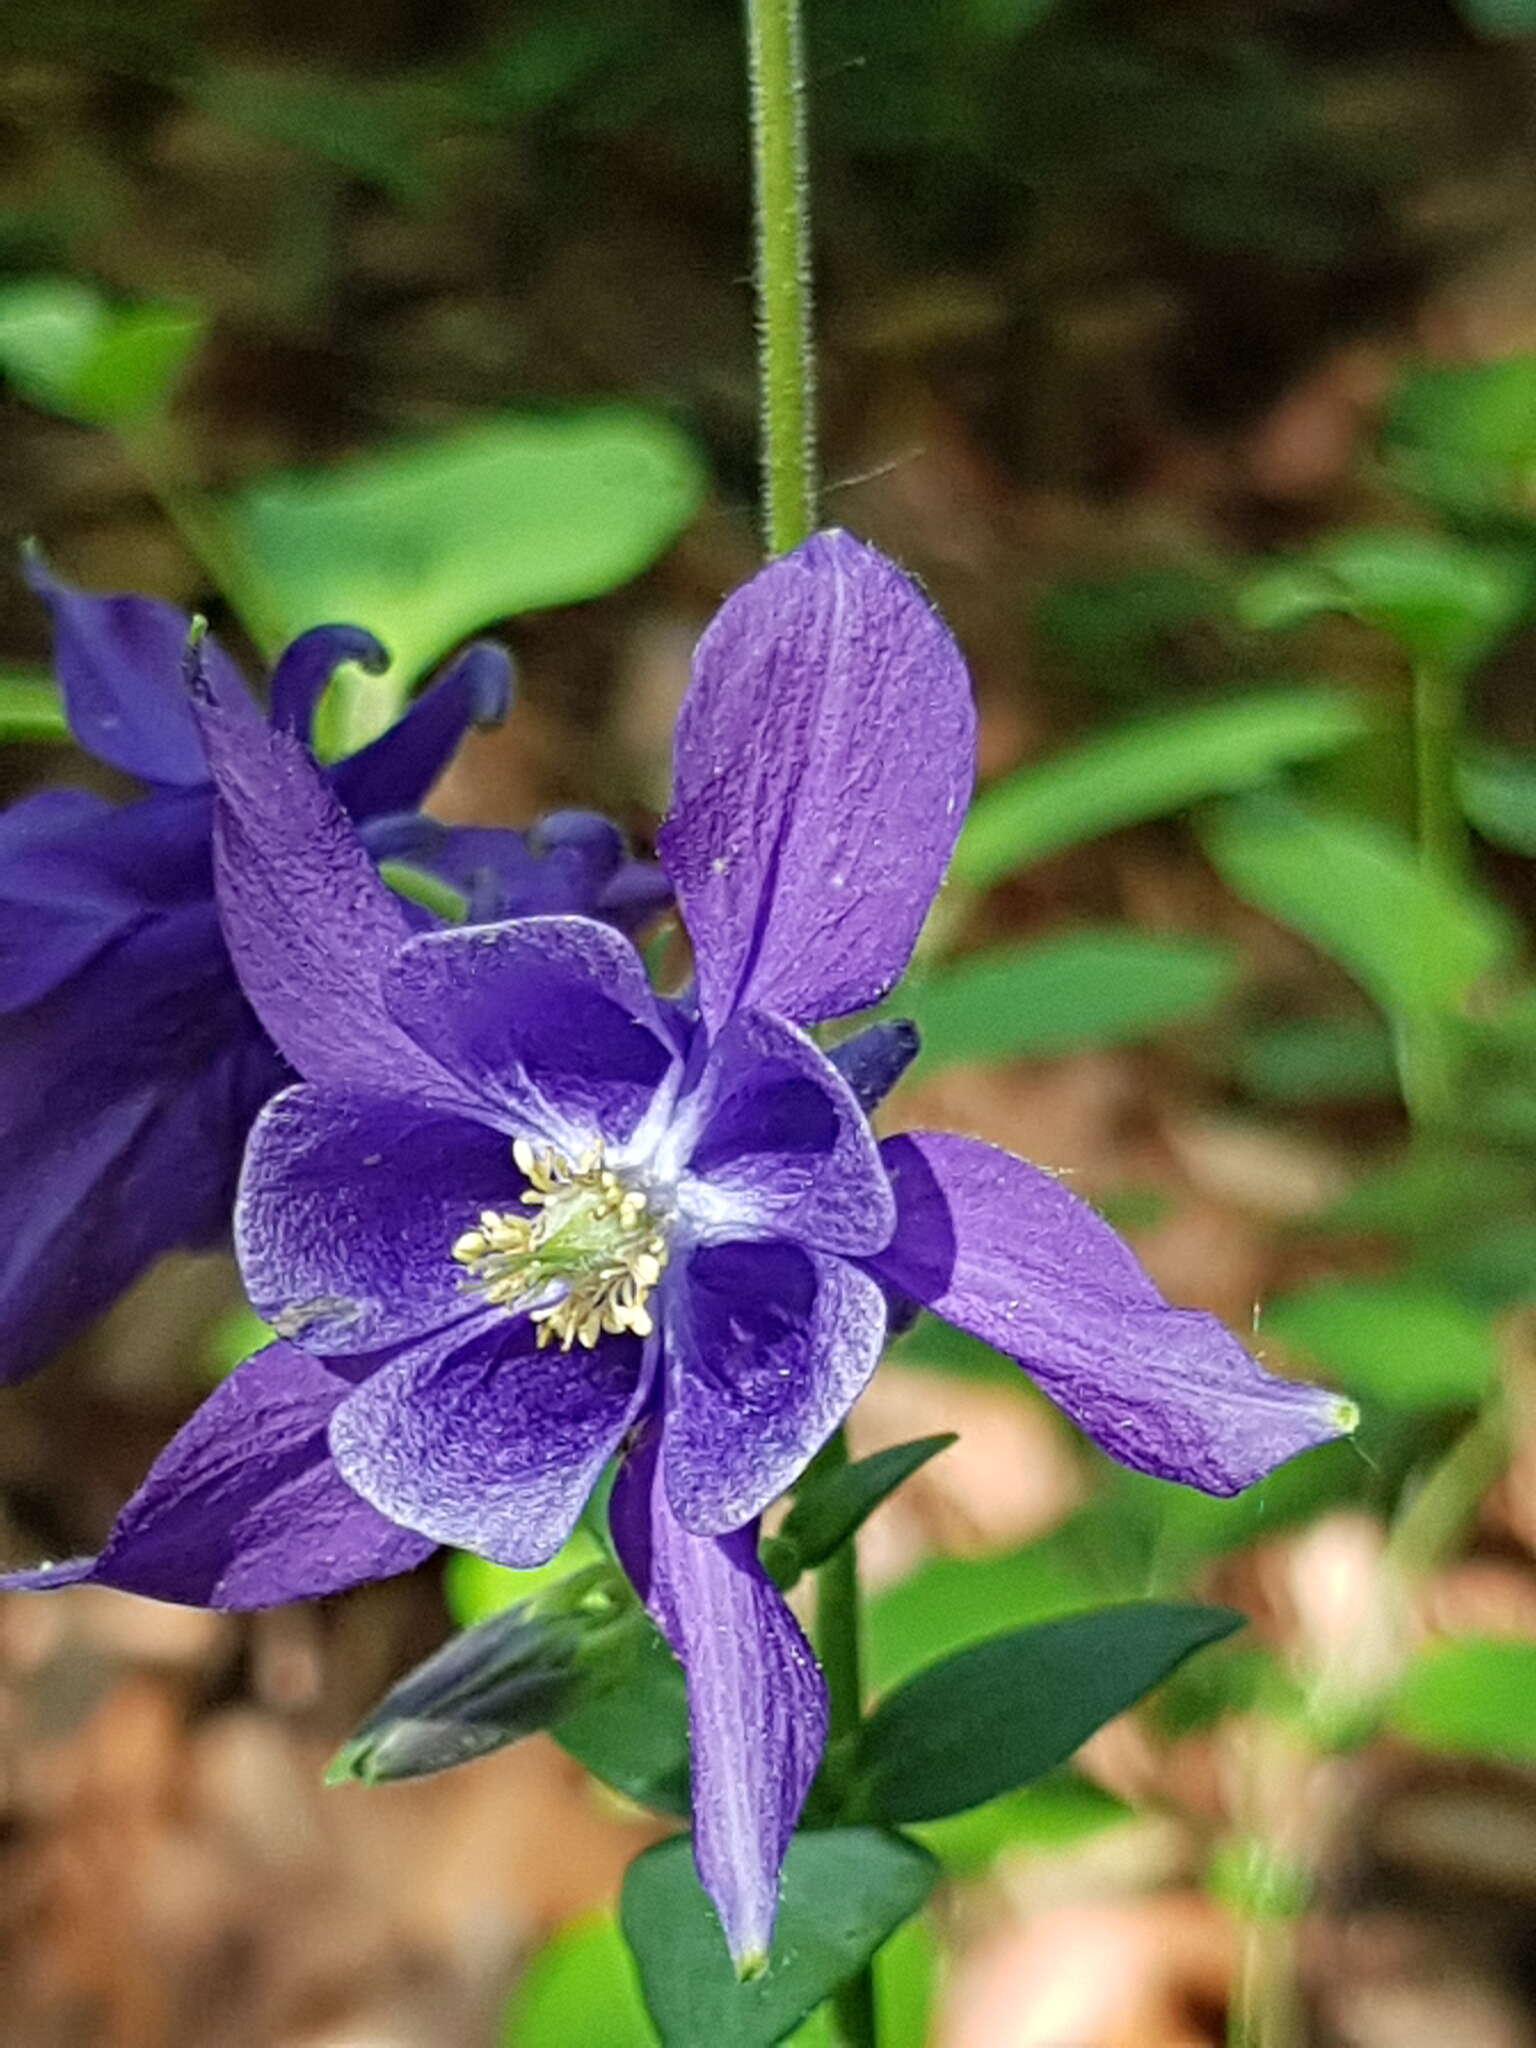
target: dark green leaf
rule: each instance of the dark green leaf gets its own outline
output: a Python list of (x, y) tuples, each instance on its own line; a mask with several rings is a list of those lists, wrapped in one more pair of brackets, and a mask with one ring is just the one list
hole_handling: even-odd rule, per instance
[(942, 1433), (894, 1446), (860, 1460), (810, 1477), (801, 1487), (776, 1539), (788, 1553), (778, 1582), (787, 1589), (802, 1572), (816, 1567), (844, 1545), (881, 1503), (925, 1463), (957, 1440), (953, 1433)]
[(1374, 823), (1268, 795), (1224, 806), (1210, 817), (1202, 834), (1208, 855), (1235, 892), (1301, 933), (1347, 970), (1388, 1012), (1455, 1013), (1475, 985), (1508, 957), (1512, 943), (1510, 923), (1500, 908), (1479, 894), (1423, 869), (1406, 839)]
[(648, 1850), (631, 1865), (623, 1889), (621, 1923), (640, 1970), (644, 1999), (666, 2048), (770, 2048), (859, 1970), (899, 1926), (921, 1907), (935, 1883), (939, 1867), (925, 1849), (873, 1827), (802, 1834), (791, 1843), (786, 1861), (773, 1951), (761, 1976), (738, 1983), (713, 1909), (698, 1884), (688, 1840), (677, 1839)]
[(1494, 844), (1529, 857), (1536, 857), (1536, 755), (1511, 749), (1485, 746), (1467, 752), (1459, 763), (1458, 786), (1464, 812), (1480, 834)]
[(231, 540), (253, 569), (286, 636), (335, 618), (366, 620), (394, 656), (391, 676), (348, 683), (359, 707), (345, 740), (354, 746), (394, 715), (402, 688), (468, 635), (514, 613), (586, 599), (631, 578), (650, 563), (690, 519), (702, 493), (703, 474), (691, 445), (662, 419), (620, 406), (545, 415), (506, 415), (440, 437), (320, 471), (261, 481), (227, 504)]
[(1048, 1057), (1077, 1049), (1136, 1042), (1209, 1007), (1232, 986), (1238, 965), (1231, 949), (1210, 941), (1162, 936), (1130, 928), (1105, 927), (1069, 932), (973, 956), (949, 968), (913, 977), (892, 998), (891, 1009), (918, 1024), (922, 1043), (914, 1072), (929, 1073), (960, 1063)]
[(1235, 1079), (1253, 1096), (1270, 1102), (1297, 1103), (1392, 1098), (1397, 1094), (1397, 1080), (1390, 1033), (1379, 1017), (1291, 1019), (1266, 1026), (1248, 1035), (1237, 1062)]
[(851, 1796), (856, 1812), (890, 1822), (929, 1820), (966, 1809), (1043, 1775), (1063, 1762), (1097, 1729), (1139, 1700), (1196, 1650), (1220, 1640), (1242, 1625), (1243, 1617), (1226, 1609), (1140, 1601), (1072, 1616), (993, 1638), (923, 1671), (880, 1704), (863, 1728), (854, 1767)]
[(1496, 1369), (1495, 1345), (1488, 1319), (1428, 1282), (1395, 1277), (1378, 1279), (1330, 1279), (1273, 1299), (1266, 1304), (1261, 1336), (1278, 1339), (1290, 1352), (1324, 1370), (1354, 1396), (1410, 1408), (1476, 1404), (1489, 1385)]
[(952, 873), (964, 882), (981, 887), (1049, 854), (1123, 826), (1165, 816), (1212, 795), (1237, 791), (1267, 780), (1282, 766), (1334, 751), (1366, 729), (1360, 708), (1340, 691), (1310, 687), (1281, 692), (1272, 691), (1138, 721), (1089, 740), (1045, 762), (1024, 767), (982, 793), (974, 803), (957, 847)]
[(989, 1345), (924, 1312), (911, 1329), (892, 1342), (887, 1357), (904, 1365), (1019, 1387), (1023, 1384), (1019, 1366)]
[(554, 1739), (598, 1778), (636, 1803), (681, 1816), (689, 1811), (689, 1774), (686, 1696), (682, 1670), (655, 1630), (647, 1628), (640, 1636), (621, 1683), (590, 1698), (553, 1727)]
[(1490, 1756), (1523, 1763), (1536, 1762), (1536, 1643), (1514, 1639), (1466, 1638), (1435, 1643), (1422, 1652), (1408, 1673), (1390, 1711), (1389, 1720), (1399, 1732), (1429, 1748), (1454, 1753)]

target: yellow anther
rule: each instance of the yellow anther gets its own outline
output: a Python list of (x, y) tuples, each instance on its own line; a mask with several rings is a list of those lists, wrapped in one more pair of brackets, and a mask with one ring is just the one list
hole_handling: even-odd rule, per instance
[[(453, 1240), (450, 1256), (469, 1271), (468, 1283), (492, 1303), (516, 1309), (525, 1306), (539, 1329), (539, 1345), (593, 1348), (603, 1334), (649, 1336), (655, 1327), (647, 1302), (668, 1261), (668, 1245), (646, 1193), (604, 1165), (601, 1144), (590, 1145), (573, 1163), (549, 1146), (538, 1149), (521, 1137), (513, 1143), (513, 1160), (528, 1183), (521, 1200), (532, 1216), (482, 1210), (477, 1225)], [(553, 1288), (560, 1289), (555, 1301), (539, 1300)]]

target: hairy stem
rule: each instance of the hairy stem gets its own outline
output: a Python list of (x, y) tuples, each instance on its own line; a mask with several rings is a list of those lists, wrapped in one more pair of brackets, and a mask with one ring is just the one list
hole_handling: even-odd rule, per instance
[(770, 556), (786, 552), (805, 540), (815, 525), (816, 475), (804, 63), (799, 0), (747, 0), (747, 33), (751, 90), (754, 185), (755, 263), (765, 543)]

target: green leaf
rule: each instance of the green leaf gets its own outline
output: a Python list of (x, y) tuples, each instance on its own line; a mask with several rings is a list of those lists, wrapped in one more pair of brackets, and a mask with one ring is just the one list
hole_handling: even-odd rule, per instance
[(742, 1983), (736, 1979), (713, 1908), (698, 1884), (689, 1841), (678, 1838), (649, 1849), (630, 1866), (623, 1889), (620, 1922), (638, 1964), (645, 2001), (666, 2048), (771, 2048), (854, 1974), (925, 1901), (939, 1873), (935, 1860), (917, 1845), (878, 1829), (862, 1827), (801, 1834), (792, 1841), (786, 1858), (773, 1951), (762, 1974)]
[(1490, 1315), (1536, 1301), (1536, 1221), (1527, 1215), (1503, 1218), (1469, 1234), (1429, 1245), (1414, 1269), (1451, 1291), (1467, 1305)]
[(1378, 1233), (1410, 1241), (1427, 1237), (1439, 1245), (1468, 1221), (1467, 1190), (1478, 1189), (1477, 1220), (1485, 1221), (1497, 1209), (1530, 1208), (1536, 1195), (1536, 1177), (1527, 1163), (1454, 1145), (1432, 1146), (1423, 1141), (1365, 1174), (1317, 1220), (1331, 1231)]
[(1309, 687), (1266, 692), (1137, 721), (1084, 742), (1045, 762), (1023, 768), (983, 792), (974, 803), (958, 844), (952, 871), (963, 882), (980, 887), (1047, 855), (1121, 827), (1168, 815), (1211, 795), (1238, 791), (1267, 780), (1283, 766), (1334, 751), (1366, 730), (1366, 717), (1355, 702), (1338, 690)]
[(1135, 1583), (1114, 1547), (1120, 1534), (1095, 1508), (1087, 1508), (1036, 1542), (993, 1556), (930, 1559), (909, 1576), (876, 1594), (867, 1605), (867, 1648), (871, 1682), (878, 1691), (893, 1687), (936, 1659), (1004, 1629), (1045, 1621), (1135, 1590)]
[(1379, 1017), (1301, 1018), (1280, 1021), (1254, 1030), (1244, 1042), (1235, 1067), (1235, 1079), (1248, 1093), (1264, 1101), (1289, 1104), (1395, 1098), (1398, 1086), (1390, 1032)]
[(815, 1568), (843, 1546), (882, 1502), (929, 1460), (958, 1440), (954, 1433), (941, 1433), (895, 1446), (816, 1476), (803, 1483), (769, 1553), (775, 1559), (774, 1576), (786, 1591), (806, 1571)]
[(274, 1340), (276, 1331), (244, 1303), (228, 1312), (215, 1323), (206, 1341), (204, 1363), (211, 1379), (222, 1379), (248, 1358)]
[(1133, 1043), (1210, 1006), (1232, 986), (1238, 967), (1232, 949), (1209, 941), (1163, 937), (1125, 926), (1075, 931), (973, 956), (950, 968), (911, 978), (893, 997), (890, 1008), (918, 1024), (922, 1042), (915, 1071), (929, 1073), (960, 1063), (1048, 1057), (1081, 1048)]
[(521, 1570), (505, 1567), (469, 1553), (456, 1552), (449, 1555), (444, 1576), (444, 1598), (452, 1619), (461, 1627), (473, 1627), (601, 1559), (603, 1549), (587, 1530), (579, 1526), (555, 1557), (542, 1566)]
[(227, 503), (229, 536), (257, 573), (286, 637), (334, 618), (365, 620), (394, 656), (393, 678), (352, 685), (378, 729), (398, 705), (401, 684), (420, 675), (466, 636), (512, 614), (586, 599), (634, 577), (666, 547), (691, 517), (702, 495), (703, 474), (691, 445), (663, 419), (615, 404), (549, 415), (508, 414), (429, 440), (318, 471), (263, 480)]
[(70, 741), (71, 733), (57, 684), (47, 672), (0, 668), (0, 741), (21, 742)]
[(114, 308), (88, 286), (71, 279), (43, 277), (17, 281), (0, 289), (0, 370), (32, 403), (81, 421), (117, 427), (131, 426), (166, 409), (180, 375), (207, 331), (203, 316), (189, 307), (148, 303)]
[(1536, 754), (1485, 745), (1466, 752), (1459, 762), (1457, 782), (1463, 810), (1477, 831), (1492, 843), (1528, 857), (1536, 856)]
[(935, 1854), (950, 1872), (967, 1876), (984, 1872), (1002, 1854), (1015, 1848), (1058, 1849), (1086, 1839), (1131, 1817), (1133, 1809), (1095, 1784), (1065, 1769), (1020, 1789), (1006, 1793), (962, 1813), (915, 1826), (913, 1835)]
[(556, 1741), (604, 1783), (637, 1803), (665, 1813), (684, 1815), (689, 1811), (689, 1760), (685, 1685), (680, 1666), (654, 1629), (647, 1627), (640, 1635), (622, 1684), (590, 1698), (552, 1729)]
[(1513, 554), (1448, 537), (1412, 531), (1360, 530), (1327, 539), (1304, 555), (1261, 572), (1244, 592), (1241, 608), (1249, 623), (1271, 629), (1285, 628), (1329, 612), (1345, 614), (1395, 638), (1412, 657), (1467, 668), (1511, 630), (1528, 602), (1531, 575), (1522, 560)]
[(1270, 1301), (1265, 1309), (1261, 1333), (1322, 1368), (1354, 1396), (1413, 1409), (1477, 1403), (1491, 1382), (1498, 1362), (1488, 1319), (1425, 1280), (1387, 1279), (1329, 1279)]
[(1494, 38), (1520, 38), (1536, 34), (1536, 0), (1456, 0), (1462, 16), (1475, 31)]
[(592, 1914), (565, 1925), (538, 1951), (505, 2009), (500, 2038), (503, 2048), (602, 2048), (653, 2048), (656, 2037), (642, 2000), (631, 1956), (615, 1919), (610, 1914)]
[(1194, 1652), (1231, 1634), (1245, 1619), (1228, 1609), (1137, 1601), (1060, 1619), (992, 1638), (923, 1671), (883, 1701), (861, 1731), (850, 1788), (854, 1811), (886, 1822), (931, 1820), (966, 1809), (1043, 1775), (1066, 1761), (1088, 1736), (1140, 1699)]
[(1536, 1763), (1536, 1643), (1512, 1639), (1470, 1637), (1437, 1643), (1424, 1650), (1410, 1669), (1389, 1712), (1389, 1723), (1400, 1733), (1429, 1748), (1450, 1753), (1489, 1756), (1520, 1763)]
[[(1526, 354), (1484, 363), (1420, 368), (1404, 380), (1392, 404), (1383, 432), (1389, 458), (1413, 488), (1458, 512), (1530, 511), (1536, 503), (1536, 355)], [(1525, 6), (1529, 0), (1507, 0), (1507, 4)], [(1503, 0), (1481, 0), (1491, 9)]]
[(1274, 795), (1224, 805), (1208, 819), (1201, 835), (1208, 855), (1231, 889), (1281, 922), (1295, 928), (1348, 971), (1387, 1012), (1456, 1012), (1476, 984), (1509, 957), (1512, 927), (1500, 908), (1474, 891), (1422, 870), (1408, 841), (1382, 826)]

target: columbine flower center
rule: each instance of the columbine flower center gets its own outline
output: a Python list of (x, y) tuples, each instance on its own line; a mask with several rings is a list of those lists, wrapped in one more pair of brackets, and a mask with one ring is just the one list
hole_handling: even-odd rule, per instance
[[(541, 1346), (557, 1339), (566, 1352), (576, 1343), (591, 1349), (602, 1333), (650, 1336), (654, 1326), (647, 1303), (667, 1261), (668, 1244), (646, 1193), (606, 1167), (600, 1142), (573, 1163), (550, 1147), (538, 1152), (522, 1138), (512, 1147), (515, 1162), (530, 1184), (521, 1201), (534, 1215), (483, 1211), (476, 1226), (453, 1242), (452, 1257), (469, 1270), (469, 1283), (491, 1302), (511, 1306), (530, 1302)], [(554, 1286), (561, 1290), (554, 1299), (542, 1299)]]

